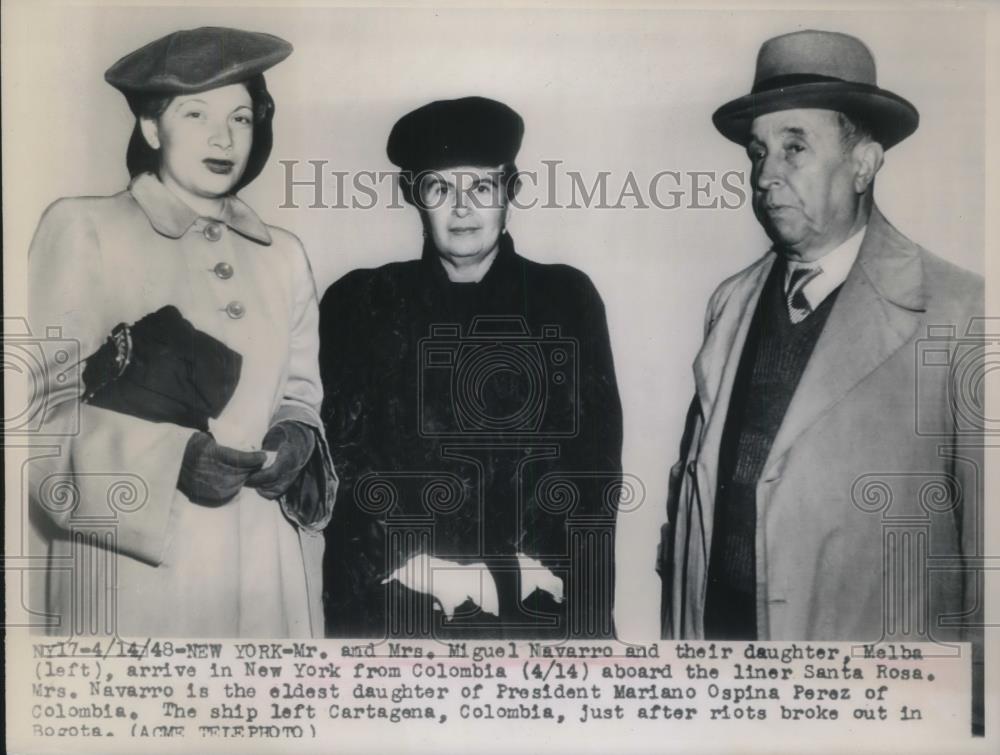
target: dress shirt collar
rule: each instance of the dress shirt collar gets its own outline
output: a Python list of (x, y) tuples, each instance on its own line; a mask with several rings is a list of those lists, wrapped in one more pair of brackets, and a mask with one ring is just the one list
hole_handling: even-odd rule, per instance
[[(130, 182), (129, 191), (146, 215), (154, 229), (166, 236), (177, 239), (184, 235), (201, 216), (174, 194), (152, 173), (141, 173)], [(262, 244), (271, 244), (271, 237), (265, 225), (248, 205), (233, 195), (225, 197), (222, 217), (209, 219), (221, 221), (238, 233)]]
[(830, 294), (845, 281), (858, 255), (867, 228), (867, 224), (838, 246), (819, 259), (811, 262), (786, 260), (785, 285), (786, 292), (793, 271), (803, 268), (820, 268), (823, 272), (805, 284), (801, 291), (814, 311), (825, 299)]

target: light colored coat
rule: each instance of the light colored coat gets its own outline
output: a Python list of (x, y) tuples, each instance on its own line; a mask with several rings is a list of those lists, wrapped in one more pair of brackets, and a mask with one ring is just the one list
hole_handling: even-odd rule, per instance
[[(307, 259), (299, 241), (285, 230), (265, 225), (240, 199), (229, 197), (222, 224), (201, 217), (173, 195), (151, 174), (142, 174), (117, 196), (57, 200), (43, 215), (29, 254), (30, 321), (35, 335), (50, 333), (44, 341), (46, 415), (34, 446), (30, 477), (31, 498), (49, 555), (46, 602), (53, 633), (175, 636), (288, 637), (322, 636), (321, 580), (324, 518), (308, 529), (295, 527), (283, 513), (283, 506), (246, 487), (233, 501), (214, 508), (194, 504), (176, 489), (184, 449), (193, 430), (167, 423), (155, 423), (81, 403), (80, 358), (95, 353), (116, 323), (131, 323), (169, 303), (194, 325), (243, 355), (242, 372), (234, 396), (209, 429), (220, 443), (242, 449), (258, 449), (270, 425), (287, 418), (302, 421), (323, 432), (318, 413), (322, 396), (318, 371), (317, 298)], [(232, 265), (232, 276), (215, 272), (220, 261)], [(329, 457), (321, 434), (320, 452)]]
[[(938, 258), (902, 236), (876, 209), (870, 219), (859, 255), (840, 292), (776, 436), (756, 490), (757, 631), (760, 640), (964, 639), (959, 613), (983, 608), (972, 570), (961, 571), (955, 557), (981, 554), (982, 447), (970, 393), (982, 344), (983, 280)], [(664, 581), (664, 636), (702, 639), (720, 444), (737, 367), (758, 297), (777, 256), (771, 252), (718, 287), (708, 305), (705, 340), (694, 366), (697, 395), (689, 415), (687, 452), (672, 469), (667, 527), (660, 557)]]

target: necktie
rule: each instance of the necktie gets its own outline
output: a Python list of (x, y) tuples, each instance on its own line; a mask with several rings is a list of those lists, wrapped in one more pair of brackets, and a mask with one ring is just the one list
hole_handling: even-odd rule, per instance
[(812, 280), (822, 273), (822, 267), (797, 267), (792, 271), (787, 285), (786, 300), (790, 319), (793, 324), (798, 324), (808, 316), (813, 310), (803, 292), (804, 287)]

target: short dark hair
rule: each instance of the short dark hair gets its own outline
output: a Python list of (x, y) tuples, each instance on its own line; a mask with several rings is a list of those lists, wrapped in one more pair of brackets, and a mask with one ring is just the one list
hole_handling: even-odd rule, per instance
[(157, 95), (145, 93), (128, 97), (129, 104), (130, 108), (136, 117), (156, 120), (163, 114), (176, 95)]
[(854, 115), (849, 115), (837, 110), (836, 115), (841, 134), (841, 142), (845, 150), (851, 149), (862, 141), (869, 140), (879, 142), (872, 127), (864, 118)]
[[(175, 94), (135, 93), (128, 96), (127, 100), (130, 108), (137, 117), (157, 120), (166, 110), (171, 102), (179, 95)], [(243, 83), (251, 97), (254, 123), (259, 123), (267, 117), (267, 103), (261, 93), (266, 93), (262, 76), (255, 76)]]
[[(421, 210), (425, 209), (419, 193), (420, 184), (429, 176), (433, 175), (440, 171), (433, 169), (428, 169), (415, 174), (411, 171), (401, 171), (398, 176), (399, 186), (405, 201)], [(516, 196), (521, 184), (520, 173), (514, 161), (499, 166), (498, 171), (500, 184), (504, 190), (504, 197), (508, 203)]]

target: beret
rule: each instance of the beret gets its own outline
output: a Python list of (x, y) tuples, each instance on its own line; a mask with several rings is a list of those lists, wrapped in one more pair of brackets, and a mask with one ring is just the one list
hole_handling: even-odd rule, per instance
[(179, 94), (198, 92), (245, 81), (287, 58), (293, 49), (290, 43), (273, 35), (221, 27), (202, 27), (197, 29), (177, 31), (150, 43), (118, 60), (105, 73), (105, 81), (124, 93)]
[(395, 123), (388, 138), (387, 153), (389, 160), (403, 170), (416, 173), (426, 170), (442, 169), (460, 166), (496, 166), (513, 161), (519, 151), (524, 131), (524, 124), (520, 115), (503, 103), (483, 97), (467, 97), (458, 99), (434, 101), (406, 114)]

